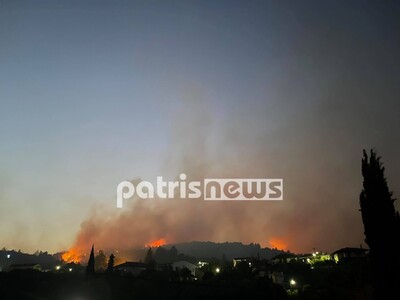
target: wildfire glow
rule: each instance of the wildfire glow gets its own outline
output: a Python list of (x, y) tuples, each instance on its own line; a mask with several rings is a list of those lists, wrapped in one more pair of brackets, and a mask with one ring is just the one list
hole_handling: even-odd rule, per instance
[(82, 254), (79, 252), (77, 248), (71, 248), (71, 249), (62, 254), (62, 260), (69, 263), (70, 262), (80, 262), (82, 258)]
[(160, 238), (162, 239), (156, 240), (146, 244), (145, 246), (146, 248), (149, 247), (153, 248), (154, 247), (160, 247), (166, 244), (166, 240), (164, 238)]
[(285, 243), (282, 239), (276, 238), (272, 238), (269, 240), (269, 244), (272, 248), (276, 248), (280, 250), (287, 250), (288, 245), (287, 245), (286, 241)]

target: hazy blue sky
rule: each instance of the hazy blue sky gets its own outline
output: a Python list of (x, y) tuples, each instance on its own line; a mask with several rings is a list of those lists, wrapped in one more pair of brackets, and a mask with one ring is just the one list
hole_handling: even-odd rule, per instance
[[(170, 233), (190, 223), (191, 218), (180, 218), (181, 222), (152, 232), (152, 238), (162, 234), (171, 237), (171, 242), (194, 239), (254, 241), (267, 246), (271, 237), (283, 239), (292, 249), (306, 251), (316, 246), (328, 250), (347, 245), (358, 245), (363, 242), (361, 218), (358, 211), (358, 197), (361, 187), (360, 162), (362, 149), (375, 147), (384, 158), (390, 185), (398, 197), (400, 180), (400, 117), (400, 6), (398, 1), (12, 1), (0, 0), (0, 245), (32, 251), (39, 249), (54, 251), (65, 249), (72, 245), (82, 222), (98, 210), (114, 216), (116, 186), (120, 181), (138, 177), (151, 180), (160, 175), (173, 177), (182, 172), (198, 177), (216, 175), (228, 177), (265, 176), (285, 178), (285, 200), (280, 203), (245, 204), (228, 206), (198, 204), (199, 223), (186, 233)], [(206, 226), (210, 209), (223, 216), (206, 231), (198, 233), (197, 227)], [(174, 216), (176, 209), (192, 217), (192, 207), (185, 205), (161, 208)], [(142, 212), (152, 225), (159, 216), (158, 207), (153, 207)], [(299, 224), (303, 225), (304, 236), (298, 233)], [(118, 224), (118, 215), (109, 222)]]

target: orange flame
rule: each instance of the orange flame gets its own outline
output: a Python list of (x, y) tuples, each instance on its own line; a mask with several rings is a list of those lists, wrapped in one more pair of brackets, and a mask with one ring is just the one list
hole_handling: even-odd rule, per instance
[(160, 238), (162, 239), (156, 240), (146, 244), (145, 246), (146, 248), (149, 247), (153, 248), (154, 247), (160, 247), (166, 244), (166, 240), (164, 238)]
[(81, 261), (84, 255), (76, 248), (71, 248), (71, 249), (67, 251), (62, 254), (62, 260), (68, 263), (73, 262), (77, 263)]
[(272, 248), (276, 248), (280, 250), (286, 250), (288, 246), (286, 242), (279, 238), (271, 238), (269, 241), (269, 243)]

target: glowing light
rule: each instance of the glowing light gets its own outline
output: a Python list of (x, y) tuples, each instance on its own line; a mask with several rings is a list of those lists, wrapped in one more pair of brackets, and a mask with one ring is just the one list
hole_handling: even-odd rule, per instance
[(151, 248), (164, 246), (166, 244), (166, 240), (164, 238), (160, 238), (162, 239), (156, 240), (146, 244), (145, 246), (146, 248), (151, 247)]
[(72, 272), (73, 269), (71, 268), (69, 268), (69, 272)]
[(9, 259), (10, 258), (10, 254), (7, 254), (7, 259)]
[(60, 270), (61, 267), (60, 266), (56, 266), (55, 270), (56, 268), (56, 270)]
[(296, 285), (296, 281), (293, 279), (290, 280), (290, 285), (292, 286)]
[(272, 238), (268, 241), (271, 248), (274, 248), (282, 250), (287, 250), (288, 246), (286, 242), (279, 238)]
[(216, 268), (216, 273), (220, 273), (220, 268)]
[(200, 268), (205, 266), (209, 264), (206, 262), (200, 261), (199, 260), (198, 265)]

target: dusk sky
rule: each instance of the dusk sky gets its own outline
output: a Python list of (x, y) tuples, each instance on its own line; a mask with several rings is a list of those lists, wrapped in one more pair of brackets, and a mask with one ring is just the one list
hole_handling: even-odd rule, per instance
[[(0, 1), (0, 247), (30, 251), (62, 251), (78, 244), (90, 245), (94, 242), (100, 247), (123, 247), (138, 246), (163, 237), (170, 243), (196, 240), (253, 242), (303, 252), (311, 252), (313, 248), (329, 252), (345, 246), (365, 245), (358, 197), (362, 187), (361, 166), (362, 149), (375, 148), (383, 158), (389, 185), (396, 199), (400, 197), (400, 17), (400, 1), (49, 1)], [(122, 209), (116, 209), (116, 187), (123, 180), (155, 180), (157, 175), (173, 181), (183, 171), (189, 179), (210, 178), (284, 178), (284, 200), (277, 202), (211, 202), (189, 199), (161, 200), (132, 200)]]

